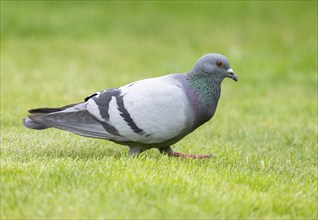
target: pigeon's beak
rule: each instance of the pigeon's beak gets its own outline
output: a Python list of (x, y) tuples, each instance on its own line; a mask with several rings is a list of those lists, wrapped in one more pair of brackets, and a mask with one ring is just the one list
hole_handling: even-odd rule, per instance
[(234, 73), (232, 69), (228, 69), (227, 71), (228, 75), (228, 77), (232, 79), (237, 82), (238, 80), (238, 78)]

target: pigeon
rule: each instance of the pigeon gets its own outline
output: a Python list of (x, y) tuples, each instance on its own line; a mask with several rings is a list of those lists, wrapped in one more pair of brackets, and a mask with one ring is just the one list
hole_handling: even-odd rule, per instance
[(171, 145), (175, 144), (214, 116), (221, 93), (221, 84), (224, 78), (230, 78), (238, 82), (238, 78), (234, 73), (226, 57), (220, 54), (210, 53), (201, 57), (189, 72), (182, 74), (178, 73), (136, 81), (121, 87), (108, 89), (97, 92), (89, 96), (82, 102), (57, 108), (40, 108), (28, 110), (29, 114), (23, 121), (23, 125), (28, 128), (39, 130), (51, 128), (55, 128), (74, 133), (78, 135), (93, 138), (105, 139), (119, 144), (129, 146), (129, 155), (137, 155), (146, 150), (156, 148), (163, 154), (174, 157), (203, 159), (212, 157), (214, 154), (189, 154), (173, 151)]

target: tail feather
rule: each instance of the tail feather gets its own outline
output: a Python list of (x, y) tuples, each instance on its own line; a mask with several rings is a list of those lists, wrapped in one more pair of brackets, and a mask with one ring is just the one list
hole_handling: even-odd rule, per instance
[(33, 129), (40, 130), (49, 128), (51, 127), (37, 122), (36, 121), (31, 119), (32, 118), (26, 117), (28, 118), (23, 119), (23, 125), (28, 128)]
[(105, 130), (105, 123), (97, 120), (86, 110), (83, 103), (79, 103), (58, 108), (42, 108), (29, 110), (29, 114), (27, 118), (23, 119), (23, 125), (28, 128), (39, 130), (45, 129), (53, 127), (59, 129), (64, 130), (83, 136), (112, 140), (117, 141), (126, 141), (122, 136), (115, 135), (110, 133)]
[(27, 111), (32, 114), (37, 113), (45, 113), (47, 114), (56, 112), (63, 111), (70, 108), (78, 105), (82, 104), (84, 103), (76, 103), (78, 104), (73, 104), (57, 108), (43, 108), (31, 109)]
[[(73, 104), (57, 108), (43, 108), (31, 109), (27, 111), (31, 114), (29, 114), (28, 117), (22, 120), (25, 127), (32, 129), (40, 130), (45, 129), (52, 127), (52, 126), (48, 124), (43, 120), (42, 119), (43, 116), (51, 113), (55, 113), (59, 112), (64, 111), (73, 107), (74, 107), (74, 110), (80, 110), (79, 105), (83, 103), (78, 103), (80, 104)], [(77, 107), (77, 108), (75, 107), (76, 105)]]

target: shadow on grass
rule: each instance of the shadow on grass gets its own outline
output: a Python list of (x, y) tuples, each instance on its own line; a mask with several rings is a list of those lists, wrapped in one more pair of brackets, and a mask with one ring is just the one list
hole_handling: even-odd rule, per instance
[(90, 149), (79, 148), (76, 149), (72, 148), (58, 149), (46, 148), (33, 154), (33, 156), (50, 158), (51, 159), (66, 158), (86, 160), (106, 160), (110, 158), (119, 159), (142, 159), (146, 158), (153, 159), (158, 159), (162, 157), (168, 157), (168, 156), (160, 154), (157, 149), (150, 149), (136, 156), (130, 156), (128, 153), (128, 147), (119, 145), (118, 146), (108, 147), (110, 146), (101, 147), (103, 146), (97, 148), (93, 147)]
[(124, 157), (128, 157), (127, 149), (126, 148), (121, 146), (111, 147), (106, 146), (104, 147), (87, 147), (81, 146), (78, 148), (73, 148), (71, 147), (54, 149), (52, 148), (46, 148), (36, 153), (38, 157), (60, 158), (68, 158), (86, 160), (103, 160), (109, 158), (114, 158), (119, 159)]
[(90, 142), (89, 144), (85, 141), (81, 143), (76, 143), (72, 141), (71, 143), (69, 142), (62, 145), (60, 141), (59, 143), (49, 142), (44, 143), (42, 142), (32, 143), (28, 143), (19, 147), (13, 147), (15, 148), (9, 146), (3, 149), (5, 154), (10, 155), (14, 158), (19, 161), (25, 161), (34, 160), (34, 158), (45, 159), (55, 159), (68, 158), (76, 160), (106, 160), (110, 158), (114, 158), (118, 159), (128, 157), (128, 147), (117, 145), (113, 145), (106, 143), (102, 145), (98, 143)]

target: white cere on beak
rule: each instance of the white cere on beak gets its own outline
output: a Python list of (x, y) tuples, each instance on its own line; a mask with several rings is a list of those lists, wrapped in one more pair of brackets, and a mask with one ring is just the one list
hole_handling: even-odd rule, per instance
[(235, 74), (234, 73), (232, 69), (228, 69), (227, 72), (231, 74)]

